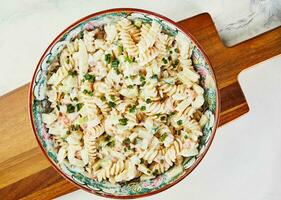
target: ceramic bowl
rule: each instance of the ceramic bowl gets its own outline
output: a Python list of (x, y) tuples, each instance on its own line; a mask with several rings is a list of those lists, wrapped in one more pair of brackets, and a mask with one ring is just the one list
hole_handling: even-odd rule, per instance
[[(184, 31), (174, 22), (167, 18), (148, 11), (136, 9), (113, 9), (96, 13), (79, 20), (67, 28), (60, 34), (56, 37), (43, 54), (38, 64), (33, 76), (30, 87), (29, 100), (30, 117), (34, 133), (42, 150), (53, 166), (61, 175), (71, 182), (83, 189), (92, 193), (112, 198), (132, 198), (141, 197), (157, 193), (161, 191), (165, 190), (174, 185), (183, 179), (197, 166), (204, 156), (213, 140), (218, 123), (219, 113), (219, 92), (216, 84), (216, 80), (210, 63), (202, 48), (190, 33)], [(87, 177), (83, 172), (69, 166), (65, 163), (59, 165), (57, 159), (57, 154), (54, 148), (51, 138), (42, 122), (41, 114), (46, 108), (46, 74), (48, 70), (49, 64), (52, 60), (62, 49), (66, 41), (67, 41), (81, 33), (84, 29), (88, 30), (122, 16), (127, 16), (132, 19), (139, 18), (147, 22), (156, 21), (161, 25), (163, 29), (173, 35), (182, 34), (191, 40), (195, 46), (192, 56), (193, 65), (195, 69), (201, 76), (200, 80), (204, 90), (205, 106), (208, 116), (208, 121), (203, 130), (203, 135), (200, 139), (199, 150), (199, 154), (185, 159), (182, 166), (173, 168), (151, 180), (141, 181), (133, 181), (123, 184), (116, 183), (114, 184), (106, 181), (98, 182)]]

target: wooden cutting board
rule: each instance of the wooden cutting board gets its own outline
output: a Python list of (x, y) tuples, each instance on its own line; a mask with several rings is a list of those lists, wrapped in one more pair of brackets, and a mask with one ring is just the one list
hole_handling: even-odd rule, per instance
[[(78, 189), (77, 187), (64, 179), (52, 168), (38, 146), (30, 125), (28, 114), (28, 84), (0, 97), (0, 123), (0, 199), (51, 199)], [(209, 57), (214, 69), (221, 95), (221, 112), (220, 125), (228, 122), (236, 118), (249, 111), (248, 105), (237, 80), (237, 76), (242, 70), (281, 53), (281, 26), (275, 29), (230, 48), (224, 46), (219, 37), (217, 31), (209, 14), (205, 13), (179, 22), (179, 25), (185, 30), (191, 32), (203, 47)]]

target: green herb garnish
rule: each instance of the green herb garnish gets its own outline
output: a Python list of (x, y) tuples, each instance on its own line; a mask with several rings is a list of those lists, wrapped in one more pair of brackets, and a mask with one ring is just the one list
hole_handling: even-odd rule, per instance
[(76, 97), (73, 98), (74, 101), (78, 101), (78, 98)]
[(147, 100), (146, 98), (146, 103), (149, 104), (153, 101), (152, 100), (148, 98)]
[(136, 105), (132, 106), (129, 110), (130, 113), (134, 113), (136, 110), (136, 106), (134, 106)]
[(106, 54), (105, 57), (105, 61), (108, 65), (110, 63), (112, 58), (111, 59), (111, 54)]
[(74, 125), (71, 125), (71, 129), (72, 131), (76, 131), (80, 129), (80, 125), (78, 124)]
[(129, 146), (130, 144), (130, 140), (131, 139), (127, 138), (123, 140), (122, 144), (125, 146)]
[(158, 169), (155, 169), (152, 174), (154, 176), (155, 176), (159, 173)]
[(115, 69), (117, 69), (119, 64), (119, 61), (116, 59), (112, 61), (111, 67)]
[(180, 127), (183, 123), (183, 121), (182, 120), (178, 120), (177, 123)]
[(73, 104), (68, 104), (67, 107), (67, 113), (71, 113), (75, 112), (75, 106), (71, 105)]
[(175, 112), (171, 112), (168, 114), (168, 118), (170, 118), (177, 113)]
[(88, 73), (84, 75), (84, 79), (90, 82), (94, 82), (95, 80), (95, 76), (91, 74)]
[(184, 138), (187, 139), (188, 139), (188, 135), (184, 135)]
[(155, 73), (155, 75), (151, 76), (151, 79), (158, 79), (158, 77)]
[(115, 140), (111, 140), (113, 141), (110, 141), (107, 145), (110, 147), (114, 147), (115, 145)]
[(69, 75), (73, 77), (78, 75), (77, 71), (68, 71), (68, 75)]
[(147, 79), (142, 75), (140, 77), (140, 81), (143, 82)]
[(120, 125), (124, 125), (123, 126), (127, 125), (128, 119), (126, 118), (121, 118), (123, 119), (119, 119), (119, 120)]
[(115, 103), (111, 101), (108, 102), (108, 103), (111, 108), (115, 108), (116, 107), (116, 103)]
[(89, 94), (87, 95), (93, 96), (93, 91), (90, 91), (85, 89), (86, 90), (83, 90), (84, 95), (85, 94)]
[(143, 81), (141, 84), (141, 86), (144, 86), (146, 83), (146, 81)]
[(160, 141), (162, 142), (167, 138), (168, 134), (169, 133), (164, 133), (164, 134), (160, 136)]
[(133, 61), (133, 59), (131, 57), (127, 56), (125, 58), (124, 56), (124, 61), (130, 63), (134, 62)]
[(133, 85), (128, 85), (127, 87), (130, 89), (134, 88), (133, 87)]
[(165, 65), (166, 64), (168, 63), (167, 59), (163, 58), (162, 57), (162, 61)]
[(76, 105), (77, 111), (78, 111), (82, 108), (84, 104), (83, 103), (79, 103), (77, 104)]
[(143, 111), (147, 110), (146, 109), (146, 106), (141, 106), (140, 110)]

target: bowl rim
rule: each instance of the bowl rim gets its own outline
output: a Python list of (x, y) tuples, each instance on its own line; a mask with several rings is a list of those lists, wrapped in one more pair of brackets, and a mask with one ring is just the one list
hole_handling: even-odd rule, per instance
[[(119, 199), (129, 199), (145, 197), (153, 195), (161, 192), (175, 185), (187, 177), (198, 165), (204, 157), (208, 151), (212, 143), (218, 127), (219, 123), (221, 105), (220, 100), (220, 92), (218, 88), (217, 79), (210, 61), (204, 50), (200, 44), (194, 36), (188, 31), (184, 31), (183, 28), (174, 21), (160, 14), (150, 11), (142, 9), (134, 8), (114, 8), (93, 13), (82, 18), (73, 23), (66, 28), (58, 34), (48, 46), (42, 55), (33, 73), (32, 79), (29, 88), (28, 101), (29, 117), (33, 132), (38, 143), (40, 148), (45, 156), (49, 161), (54, 169), (63, 177), (68, 181), (83, 190), (99, 196), (110, 198)], [(117, 196), (112, 194), (108, 194), (89, 189), (73, 181), (73, 180), (60, 170), (58, 166), (51, 160), (41, 142), (39, 138), (35, 127), (32, 107), (33, 105), (33, 96), (35, 79), (38, 72), (38, 70), (41, 65), (43, 60), (50, 49), (65, 33), (81, 23), (87, 20), (100, 15), (111, 13), (117, 13), (120, 12), (129, 12), (147, 14), (154, 16), (170, 23), (178, 29), (185, 35), (190, 38), (199, 49), (202, 53), (209, 67), (210, 72), (213, 79), (215, 83), (216, 97), (216, 104), (215, 119), (214, 124), (210, 138), (203, 152), (192, 165), (192, 166), (185, 170), (181, 176), (181, 177), (159, 189), (147, 193), (141, 194)]]

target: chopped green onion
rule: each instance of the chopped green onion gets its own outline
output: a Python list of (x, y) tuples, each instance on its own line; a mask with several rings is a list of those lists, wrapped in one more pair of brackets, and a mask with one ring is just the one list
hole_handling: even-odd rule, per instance
[(146, 98), (146, 103), (148, 104), (152, 102), (152, 100), (148, 98), (147, 100)]
[(128, 85), (127, 87), (130, 89), (134, 88), (133, 87), (133, 85)]
[(134, 62), (133, 61), (133, 59), (131, 57), (127, 56), (125, 58), (124, 56), (124, 61), (130, 63)]
[(76, 131), (80, 129), (80, 125), (78, 124), (74, 125), (71, 125), (71, 130)]
[(82, 108), (84, 104), (83, 103), (79, 103), (77, 104), (76, 105), (77, 111), (78, 111)]
[(114, 102), (110, 101), (108, 103), (111, 108), (112, 106), (112, 108), (116, 107), (116, 104)]
[(140, 77), (140, 81), (143, 82), (146, 80), (144, 76), (142, 74)]
[(158, 169), (155, 169), (152, 174), (154, 176), (155, 176), (159, 173)]
[(105, 61), (108, 65), (110, 63), (112, 58), (111, 59), (111, 54), (106, 54), (105, 57)]
[(174, 115), (175, 115), (176, 112), (171, 112), (168, 114), (168, 118), (170, 118)]
[(116, 59), (112, 61), (111, 67), (115, 69), (117, 69), (119, 64), (119, 61)]
[(151, 76), (151, 79), (158, 79), (158, 77), (155, 73), (155, 75)]
[(134, 106), (136, 105), (132, 106), (129, 110), (130, 113), (134, 113), (136, 110), (136, 106)]
[(76, 71), (68, 71), (68, 75), (72, 76), (73, 77), (78, 75), (78, 72)]
[(162, 142), (167, 138), (168, 134), (169, 133), (164, 133), (164, 134), (160, 136), (160, 141)]
[(110, 141), (107, 145), (110, 147), (114, 147), (115, 145), (115, 140), (111, 140), (113, 141)]
[(146, 83), (146, 81), (143, 81), (141, 84), (141, 86), (144, 86)]
[(146, 106), (141, 106), (140, 110), (143, 111), (147, 110), (146, 109)]
[(95, 76), (91, 74), (88, 73), (84, 75), (84, 79), (90, 82), (94, 82), (95, 80)]
[(125, 126), (126, 124), (127, 126), (128, 119), (126, 118), (121, 118), (123, 119), (119, 119), (119, 122), (120, 124)]
[(163, 58), (162, 59), (163, 63), (166, 64), (168, 63), (167, 59)]
[(184, 135), (184, 138), (187, 139), (188, 139), (188, 135)]
[(122, 143), (123, 145), (128, 146), (130, 144), (130, 140), (131, 139), (128, 138), (124, 139)]
[(182, 120), (178, 120), (177, 123), (179, 126), (183, 124), (183, 121)]
[(76, 97), (73, 98), (74, 101), (78, 101), (78, 98)]
[(68, 104), (67, 107), (67, 113), (71, 113), (75, 112), (75, 106), (71, 105), (73, 104)]
[(89, 94), (87, 95), (93, 96), (93, 91), (90, 91), (85, 89), (86, 90), (83, 90), (84, 95), (85, 94)]

